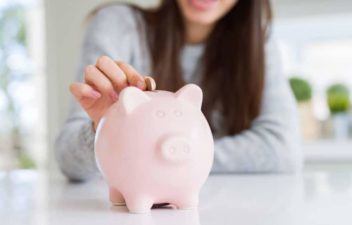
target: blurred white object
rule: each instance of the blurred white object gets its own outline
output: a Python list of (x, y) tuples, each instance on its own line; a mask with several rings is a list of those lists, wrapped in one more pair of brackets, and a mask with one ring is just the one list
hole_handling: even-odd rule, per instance
[(344, 140), (348, 139), (349, 133), (349, 115), (346, 113), (338, 113), (332, 116), (333, 124), (333, 130), (335, 139), (340, 140)]

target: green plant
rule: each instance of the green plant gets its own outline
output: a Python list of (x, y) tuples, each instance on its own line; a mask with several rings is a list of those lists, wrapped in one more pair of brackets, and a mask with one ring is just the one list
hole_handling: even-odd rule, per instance
[(330, 112), (333, 114), (344, 112), (348, 111), (350, 107), (350, 102), (349, 91), (347, 87), (345, 85), (341, 84), (332, 84), (327, 90), (327, 102)]
[(19, 167), (23, 169), (32, 169), (36, 168), (36, 165), (34, 161), (28, 154), (24, 153), (23, 153), (19, 155), (18, 159), (19, 163)]
[(298, 102), (305, 102), (310, 100), (312, 96), (312, 90), (311, 86), (307, 80), (297, 77), (293, 77), (289, 79), (289, 82), (292, 90), (297, 101)]

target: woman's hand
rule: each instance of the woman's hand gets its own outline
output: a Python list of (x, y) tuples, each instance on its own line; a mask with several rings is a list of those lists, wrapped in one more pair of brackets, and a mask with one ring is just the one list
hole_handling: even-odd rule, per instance
[(112, 59), (106, 56), (103, 56), (98, 58), (96, 65), (90, 65), (85, 68), (84, 76), (85, 82), (83, 83), (72, 83), (69, 89), (92, 120), (94, 129), (96, 128), (101, 118), (109, 107), (118, 99), (118, 96), (121, 91), (128, 86), (134, 86), (143, 90), (154, 90), (156, 85), (154, 80), (150, 77), (144, 77), (140, 74), (130, 65), (126, 63), (113, 61)]

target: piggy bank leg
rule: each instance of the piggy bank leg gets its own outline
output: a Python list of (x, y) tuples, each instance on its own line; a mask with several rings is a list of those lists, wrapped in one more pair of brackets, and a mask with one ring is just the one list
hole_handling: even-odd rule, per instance
[(110, 187), (109, 189), (110, 199), (111, 203), (116, 206), (120, 206), (125, 205), (125, 201), (122, 195), (116, 188)]
[(198, 206), (199, 199), (199, 195), (197, 194), (186, 194), (175, 202), (176, 207), (179, 209), (184, 209), (184, 210), (197, 208)]
[(129, 196), (125, 198), (127, 207), (131, 213), (146, 213), (150, 212), (151, 209), (154, 202), (153, 200), (147, 197), (143, 196), (133, 195), (134, 196)]

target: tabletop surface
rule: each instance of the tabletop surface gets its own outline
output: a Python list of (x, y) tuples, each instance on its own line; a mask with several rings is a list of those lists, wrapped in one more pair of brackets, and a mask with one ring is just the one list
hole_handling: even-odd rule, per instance
[(180, 225), (220, 225), (235, 224), (244, 225), (251, 224), (289, 225), (293, 224), (306, 225), (352, 225), (352, 171), (331, 169), (306, 171), (298, 175), (213, 175), (209, 177), (200, 195), (200, 207), (196, 210), (179, 210), (167, 208), (155, 209), (146, 214), (130, 214), (124, 206), (114, 207), (109, 204), (108, 199), (107, 187), (103, 181), (99, 179), (85, 183), (75, 184), (68, 183), (61, 179), (49, 179), (45, 173), (33, 171), (0, 172), (0, 224), (5, 225), (25, 224), (30, 225), (80, 225), (101, 224), (108, 225), (112, 224), (141, 225), (175, 224)]

